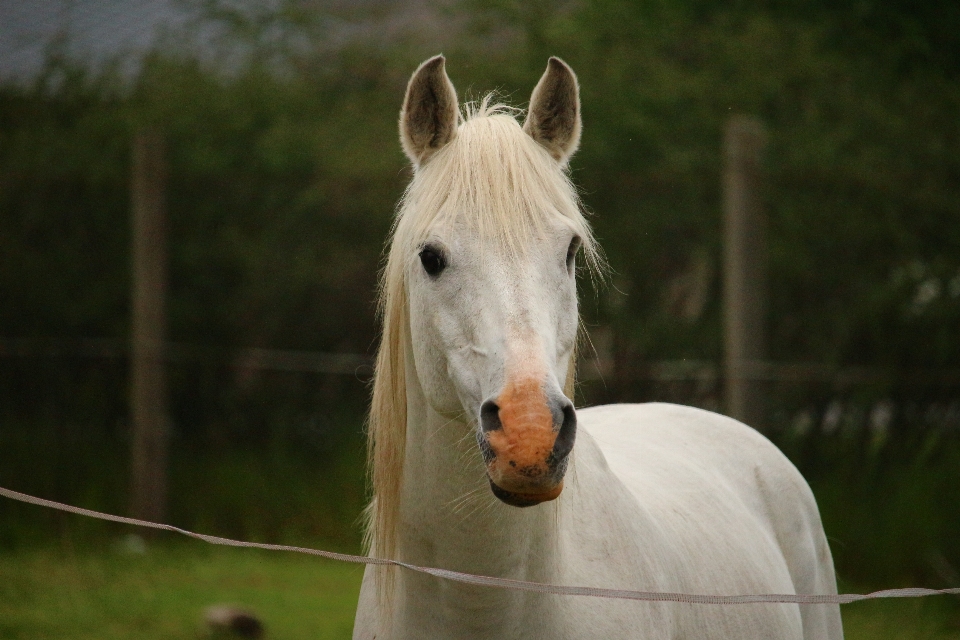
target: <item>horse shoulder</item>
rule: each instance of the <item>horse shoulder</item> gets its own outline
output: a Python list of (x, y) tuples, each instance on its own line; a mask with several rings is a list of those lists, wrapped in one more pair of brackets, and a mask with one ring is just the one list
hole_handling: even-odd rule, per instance
[[(638, 506), (637, 517), (651, 519), (657, 523), (659, 554), (671, 579), (670, 589), (719, 593), (792, 592), (797, 593), (836, 593), (832, 561), (812, 491), (795, 467), (770, 441), (753, 429), (724, 416), (694, 408), (658, 403), (631, 405), (609, 405), (579, 410), (580, 425), (596, 444), (606, 468), (630, 491)], [(803, 638), (841, 638), (839, 608), (820, 606), (782, 606), (780, 613), (786, 626), (803, 630)], [(712, 621), (748, 635), (751, 629), (766, 624), (768, 620), (729, 619), (724, 613)], [(580, 475), (597, 473), (598, 464), (590, 462)], [(704, 626), (697, 633), (708, 633)]]
[[(806, 525), (820, 527), (820, 521), (814, 497), (803, 477), (777, 447), (757, 431), (731, 418), (697, 408), (663, 403), (601, 405), (578, 411), (582, 427), (592, 435), (612, 472), (644, 501), (660, 493), (671, 494), (714, 488), (710, 495), (735, 496), (749, 508), (765, 516), (786, 533), (799, 530), (799, 522), (788, 517), (788, 511), (803, 517)], [(652, 494), (650, 484), (659, 487)]]

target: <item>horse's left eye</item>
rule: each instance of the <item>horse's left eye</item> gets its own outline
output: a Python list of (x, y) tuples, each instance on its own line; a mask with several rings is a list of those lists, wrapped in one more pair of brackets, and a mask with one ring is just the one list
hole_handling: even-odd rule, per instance
[(573, 272), (576, 256), (582, 243), (580, 236), (573, 236), (567, 250), (566, 259), (566, 264), (568, 271)]
[(446, 266), (446, 261), (443, 254), (440, 250), (430, 246), (422, 248), (419, 254), (420, 260), (423, 267), (427, 274), (431, 276), (436, 276), (440, 274)]

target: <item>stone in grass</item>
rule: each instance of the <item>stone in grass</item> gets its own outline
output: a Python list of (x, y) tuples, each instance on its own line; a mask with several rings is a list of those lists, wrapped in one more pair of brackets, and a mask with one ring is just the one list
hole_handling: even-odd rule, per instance
[(213, 636), (217, 638), (244, 638), (259, 639), (264, 637), (264, 625), (253, 612), (231, 605), (214, 605), (205, 610), (204, 619)]
[(145, 540), (142, 536), (133, 533), (129, 533), (118, 539), (114, 544), (114, 549), (118, 554), (132, 556), (145, 555), (147, 552), (147, 544)]

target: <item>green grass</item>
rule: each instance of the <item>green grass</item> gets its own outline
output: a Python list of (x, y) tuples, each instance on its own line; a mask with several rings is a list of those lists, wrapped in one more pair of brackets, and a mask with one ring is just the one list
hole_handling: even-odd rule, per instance
[(0, 554), (0, 637), (4, 640), (62, 639), (111, 640), (193, 639), (207, 637), (201, 619), (204, 608), (221, 603), (239, 604), (256, 612), (265, 624), (268, 639), (315, 640), (350, 638), (363, 567), (291, 554), (222, 548), (188, 544), (151, 545), (146, 555), (48, 549)]
[[(68, 547), (35, 549), (0, 554), (0, 640), (98, 639), (195, 639), (207, 637), (201, 622), (202, 611), (211, 604), (230, 603), (250, 608), (263, 619), (270, 640), (350, 638), (362, 567), (291, 554), (211, 547), (198, 543), (169, 543), (150, 544), (146, 555), (122, 554), (114, 549), (73, 551)], [(920, 599), (875, 601), (845, 605), (843, 611), (847, 640), (960, 640), (960, 608), (955, 598), (938, 596)]]
[(956, 599), (951, 596), (932, 596), (918, 599), (890, 599), (849, 604), (842, 607), (845, 635), (848, 640), (960, 640), (960, 615)]

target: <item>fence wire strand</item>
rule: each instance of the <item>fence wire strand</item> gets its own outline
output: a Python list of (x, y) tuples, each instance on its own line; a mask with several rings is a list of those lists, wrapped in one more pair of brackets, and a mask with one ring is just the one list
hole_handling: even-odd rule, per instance
[(36, 497), (0, 487), (0, 495), (13, 500), (106, 521), (173, 532), (212, 544), (235, 547), (301, 553), (349, 563), (397, 566), (412, 571), (467, 584), (549, 594), (593, 597), (653, 602), (672, 602), (692, 604), (730, 605), (766, 603), (789, 604), (846, 604), (865, 600), (887, 598), (907, 598), (947, 594), (960, 595), (960, 588), (938, 589), (914, 588), (889, 589), (865, 594), (826, 594), (822, 595), (788, 594), (712, 595), (630, 590), (548, 584), (478, 575), (430, 567), (424, 567), (396, 560), (354, 555), (294, 546), (241, 541), (188, 531), (171, 525), (146, 521), (99, 512)]

